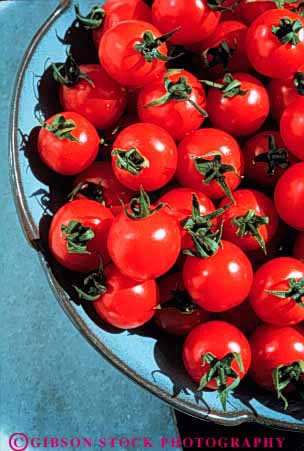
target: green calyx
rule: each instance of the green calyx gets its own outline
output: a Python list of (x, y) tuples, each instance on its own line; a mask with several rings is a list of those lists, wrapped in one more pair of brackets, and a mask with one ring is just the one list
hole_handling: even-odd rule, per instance
[(57, 139), (61, 140), (66, 139), (72, 142), (76, 142), (79, 143), (79, 140), (75, 137), (73, 136), (71, 132), (76, 128), (76, 123), (72, 120), (66, 120), (64, 116), (60, 114), (56, 115), (52, 123), (53, 124), (48, 124), (45, 122), (41, 122), (42, 127), (44, 128), (55, 135)]
[(192, 88), (188, 82), (187, 77), (182, 76), (175, 82), (171, 81), (169, 77), (164, 77), (164, 86), (167, 92), (163, 96), (145, 105), (145, 107), (153, 107), (162, 105), (171, 100), (178, 101), (187, 101), (198, 111), (205, 117), (208, 116), (207, 112), (191, 99)]
[(104, 20), (105, 16), (105, 12), (103, 8), (98, 6), (94, 6), (86, 17), (80, 13), (79, 5), (75, 5), (75, 13), (78, 20), (81, 25), (87, 30), (92, 30), (100, 27), (102, 24)]
[(101, 186), (101, 185), (89, 181), (86, 181), (78, 183), (68, 196), (68, 200), (73, 200), (77, 194), (80, 194), (89, 199), (94, 200), (102, 204), (106, 204), (105, 203), (103, 196), (103, 190)]
[(87, 248), (88, 242), (95, 237), (94, 231), (89, 227), (85, 227), (79, 222), (75, 220), (71, 220), (67, 226), (62, 224), (61, 226), (61, 230), (65, 236), (65, 239), (67, 243), (67, 249), (69, 253), (78, 254), (88, 254), (90, 253)]
[(149, 216), (155, 213), (159, 210), (165, 206), (165, 204), (161, 203), (155, 207), (152, 211), (150, 200), (148, 194), (141, 187), (139, 197), (134, 198), (130, 201), (129, 208), (131, 210), (131, 214), (125, 206), (121, 200), (121, 202), (124, 212), (128, 218), (134, 220), (138, 220)]
[(142, 42), (134, 45), (135, 50), (142, 54), (145, 59), (148, 63), (152, 63), (156, 59), (164, 61), (170, 61), (182, 55), (178, 55), (173, 58), (163, 54), (157, 49), (180, 29), (177, 28), (167, 33), (157, 38), (156, 39), (151, 31), (146, 31), (143, 35)]
[(230, 73), (226, 73), (223, 79), (223, 83), (218, 83), (207, 80), (202, 80), (200, 81), (210, 87), (220, 90), (222, 93), (223, 97), (227, 97), (230, 98), (234, 97), (238, 95), (242, 96), (246, 95), (248, 91), (246, 90), (242, 90), (241, 87), (241, 82), (238, 80), (233, 78), (233, 75)]
[(68, 53), (66, 61), (62, 64), (58, 63), (56, 64), (52, 64), (53, 73), (53, 77), (55, 81), (63, 85), (68, 87), (72, 87), (76, 85), (81, 79), (86, 81), (93, 87), (95, 87), (94, 82), (84, 73), (80, 71), (80, 69), (72, 55)]
[(221, 215), (225, 212), (227, 208), (231, 206), (231, 202), (223, 208), (220, 208), (206, 215), (202, 216), (200, 214), (200, 210), (199, 201), (196, 195), (192, 193), (192, 215), (184, 220), (182, 225), (185, 230), (187, 230), (191, 237), (195, 246), (195, 251), (187, 249), (182, 252), (186, 255), (196, 256), (202, 258), (209, 258), (217, 252), (221, 244), (223, 222), (217, 230), (213, 231), (214, 227), (212, 220)]
[(73, 286), (77, 293), (79, 298), (87, 301), (91, 301), (91, 302), (96, 300), (103, 294), (107, 291), (106, 284), (105, 286), (105, 281), (101, 259), (100, 260), (100, 264), (98, 270), (92, 273), (85, 277), (82, 283), (81, 287), (73, 285)]
[(246, 214), (241, 216), (235, 217), (231, 222), (237, 229), (236, 234), (241, 238), (247, 235), (251, 235), (258, 243), (262, 249), (266, 256), (267, 253), (264, 239), (258, 229), (263, 225), (269, 224), (269, 217), (265, 216), (258, 216), (254, 210), (248, 210)]
[(231, 48), (226, 40), (222, 40), (217, 47), (205, 49), (202, 55), (203, 64), (205, 68), (211, 68), (220, 65), (226, 69), (231, 59), (235, 52), (237, 44), (236, 39), (234, 42), (235, 47)]
[(209, 8), (210, 9), (214, 11), (223, 12), (228, 11), (232, 11), (240, 2), (240, 0), (236, 0), (232, 5), (228, 6), (224, 6), (223, 3), (225, 3), (226, 0), (207, 0), (207, 4)]
[(117, 157), (116, 163), (119, 168), (128, 172), (133, 175), (140, 174), (143, 169), (149, 167), (149, 162), (136, 148), (132, 148), (128, 151), (121, 149), (116, 148), (112, 150), (112, 156)]
[[(203, 390), (211, 380), (215, 379), (217, 385), (217, 389), (218, 395), (224, 410), (226, 410), (226, 406), (227, 402), (228, 394), (238, 386), (240, 382), (240, 378), (236, 371), (232, 367), (233, 361), (236, 361), (241, 372), (244, 373), (244, 369), (242, 359), (240, 353), (232, 352), (225, 355), (222, 359), (218, 359), (211, 353), (207, 353), (201, 356), (203, 366), (207, 364), (211, 367), (203, 376), (200, 382), (198, 390)], [(233, 378), (234, 380), (227, 386), (227, 378)]]
[(284, 148), (277, 147), (274, 136), (270, 134), (268, 137), (268, 148), (267, 152), (262, 153), (254, 158), (253, 163), (263, 162), (268, 163), (267, 174), (271, 176), (275, 174), (276, 168), (280, 168), (285, 169), (289, 167), (288, 154), (288, 149)]
[(304, 72), (296, 72), (293, 79), (293, 83), (299, 95), (303, 96), (304, 94)]
[(190, 314), (197, 310), (198, 306), (192, 302), (192, 300), (189, 294), (186, 290), (180, 290), (177, 285), (176, 289), (171, 291), (170, 293), (171, 297), (164, 303), (159, 306), (159, 309), (163, 310), (169, 308), (174, 308), (178, 309), (181, 313), (186, 314)]
[(304, 385), (302, 381), (302, 376), (304, 373), (304, 361), (298, 360), (289, 365), (281, 365), (275, 368), (272, 373), (273, 383), (276, 390), (278, 399), (282, 399), (284, 403), (284, 410), (288, 409), (288, 402), (287, 398), (283, 395), (283, 391), (289, 384), (293, 384), (301, 397), (304, 401)]
[(283, 17), (279, 22), (278, 26), (272, 26), (272, 33), (279, 39), (281, 43), (285, 44), (289, 43), (293, 45), (296, 45), (300, 43), (299, 37), (298, 36), (298, 32), (304, 27), (301, 21), (297, 19), (293, 21), (287, 17)]
[(291, 278), (287, 280), (289, 287), (288, 289), (284, 291), (280, 290), (265, 290), (266, 292), (275, 296), (281, 299), (286, 299), (290, 298), (294, 300), (299, 306), (304, 307), (303, 297), (304, 295), (304, 278), (298, 280), (294, 278)]
[(234, 203), (234, 199), (230, 188), (226, 181), (225, 174), (231, 172), (235, 174), (240, 177), (237, 173), (235, 168), (233, 165), (227, 164), (222, 163), (222, 154), (217, 151), (213, 151), (204, 155), (204, 157), (208, 157), (212, 156), (215, 158), (209, 159), (201, 157), (194, 157), (194, 165), (198, 172), (204, 176), (203, 180), (202, 180), (205, 185), (209, 185), (214, 180), (221, 188), (227, 197), (231, 199)]

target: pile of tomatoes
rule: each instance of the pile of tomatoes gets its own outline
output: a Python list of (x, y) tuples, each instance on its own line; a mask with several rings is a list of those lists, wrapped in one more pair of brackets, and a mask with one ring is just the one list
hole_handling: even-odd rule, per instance
[(62, 111), (42, 122), (37, 147), (41, 160), (54, 171), (64, 176), (75, 176), (70, 198), (54, 215), (49, 232), (49, 248), (54, 258), (64, 267), (80, 275), (74, 291), (83, 302), (91, 302), (100, 318), (116, 328), (134, 329), (154, 318), (158, 326), (169, 334), (185, 336), (183, 355), (185, 369), (200, 388), (216, 389), (225, 409), (229, 391), (235, 389), (248, 371), (254, 381), (266, 389), (276, 392), (287, 409), (286, 393), (293, 391), (304, 396), (304, 330), (300, 324), (304, 318), (304, 21), (301, 1), (222, 0), (154, 0), (151, 6), (141, 0), (107, 0), (103, 6), (96, 6), (86, 15), (76, 7), (76, 23), (92, 34), (100, 64), (77, 64), (75, 55), (68, 53), (66, 61), (52, 66), (54, 79), (60, 84), (60, 100)]

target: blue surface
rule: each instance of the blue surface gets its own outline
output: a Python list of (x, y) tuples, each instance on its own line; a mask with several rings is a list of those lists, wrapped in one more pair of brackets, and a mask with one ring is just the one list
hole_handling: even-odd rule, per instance
[[(21, 0), (11, 1), (1, 0), (0, 5), (0, 21), (2, 52), (0, 63), (0, 97), (1, 113), (0, 138), (2, 158), (0, 181), (1, 228), (2, 242), (0, 264), (1, 303), (0, 307), (1, 329), (0, 349), (1, 353), (0, 408), (0, 451), (9, 451), (7, 437), (14, 432), (21, 431), (31, 436), (99, 437), (104, 436), (152, 436), (156, 442), (159, 436), (176, 436), (169, 407), (122, 375), (100, 356), (81, 336), (63, 313), (48, 285), (35, 251), (30, 248), (25, 239), (18, 221), (9, 186), (7, 153), (8, 125), (12, 84), (22, 56), (32, 36), (57, 3), (53, 0)], [(93, 449), (100, 449), (96, 444)]]

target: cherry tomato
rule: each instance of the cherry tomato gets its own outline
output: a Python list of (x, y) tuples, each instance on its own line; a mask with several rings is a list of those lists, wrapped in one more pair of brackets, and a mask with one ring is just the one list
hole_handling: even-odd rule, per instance
[(214, 83), (207, 83), (212, 85), (207, 96), (207, 109), (209, 117), (213, 125), (233, 135), (238, 136), (248, 135), (258, 130), (267, 118), (269, 111), (269, 98), (266, 90), (260, 81), (250, 75), (242, 73), (235, 73), (234, 75), (226, 74), (224, 78)]
[(279, 179), (288, 167), (296, 162), (297, 160), (286, 148), (279, 132), (275, 131), (262, 131), (250, 138), (245, 144), (243, 148), (243, 152), (245, 163), (245, 176), (254, 183), (262, 187), (274, 187)]
[[(198, 42), (204, 39), (214, 32), (217, 26), (221, 15), (220, 11), (222, 2), (214, 2), (206, 0), (173, 0), (169, 2), (166, 0), (154, 0), (152, 7), (152, 20), (155, 25), (162, 33), (166, 33), (175, 28), (181, 28), (171, 37), (170, 41), (175, 44), (180, 44), (184, 45)], [(215, 3), (218, 3), (218, 8), (216, 8)]]
[[(272, 117), (279, 122), (285, 109), (293, 102), (301, 98), (304, 93), (301, 82), (300, 78), (295, 78), (281, 79), (272, 79), (268, 86), (268, 90), (270, 102), (270, 108)], [(304, 71), (304, 66), (301, 72), (296, 72), (302, 75)], [(298, 85), (298, 89), (295, 85), (296, 82)], [(300, 77), (300, 75), (297, 76)]]
[(226, 241), (222, 241), (222, 245), (215, 254), (208, 258), (201, 258), (190, 256), (186, 259), (183, 269), (183, 279), (185, 287), (195, 302), (207, 311), (215, 312), (219, 312), (227, 310), (238, 305), (245, 300), (250, 291), (253, 277), (253, 273), (250, 261), (241, 249), (233, 243)]
[[(274, 9), (277, 7), (282, 9), (282, 4), (281, 0), (276, 1), (276, 0), (271, 1), (265, 0), (254, 0), (246, 1), (246, 0), (240, 2), (235, 9), (236, 13), (241, 21), (249, 25), (266, 11), (270, 9)], [(284, 8), (288, 8), (292, 5), (285, 1), (283, 5)]]
[(88, 272), (95, 269), (100, 265), (100, 257), (105, 264), (109, 259), (106, 242), (110, 227), (113, 220), (113, 216), (110, 210), (94, 200), (81, 199), (71, 201), (60, 208), (56, 213), (53, 218), (49, 232), (49, 247), (55, 259), (65, 267), (74, 271), (84, 272)]
[(293, 257), (294, 257), (300, 260), (304, 261), (304, 233), (302, 232), (298, 234), (294, 243), (293, 250)]
[(243, 171), (243, 158), (238, 144), (233, 137), (223, 131), (211, 128), (205, 128), (191, 133), (182, 140), (178, 147), (178, 162), (176, 175), (178, 180), (181, 185), (201, 191), (212, 199), (217, 199), (225, 196), (232, 197), (231, 192), (236, 189), (240, 182)]
[(62, 106), (65, 111), (73, 111), (80, 114), (86, 118), (97, 128), (104, 129), (112, 126), (117, 123), (126, 106), (127, 100), (127, 93), (126, 89), (113, 80), (100, 65), (95, 64), (79, 65), (80, 76), (76, 82), (70, 82), (63, 78), (60, 88), (60, 101)]
[(294, 390), (293, 383), (303, 381), (304, 351), (304, 335), (298, 329), (291, 327), (279, 327), (267, 325), (263, 325), (258, 327), (251, 337), (250, 342), (252, 357), (250, 372), (251, 377), (261, 386), (266, 389), (272, 391), (277, 391), (278, 398), (283, 399), (286, 409), (288, 404), (283, 392)]
[(250, 295), (251, 306), (259, 317), (265, 322), (280, 326), (286, 326), (296, 324), (304, 320), (304, 264), (299, 260), (289, 257), (283, 257), (270, 260), (260, 267), (255, 274)]
[(200, 127), (204, 120), (206, 114), (204, 110), (206, 106), (206, 99), (204, 90), (198, 79), (188, 72), (183, 70), (171, 71), (156, 79), (141, 89), (138, 100), (138, 113), (139, 117), (142, 122), (150, 122), (163, 127), (174, 139), (179, 140), (183, 138), (187, 132), (194, 130)]
[[(225, 410), (228, 392), (235, 388), (248, 371), (251, 360), (251, 352), (249, 344), (246, 338), (242, 332), (234, 326), (223, 321), (210, 321), (197, 326), (190, 332), (185, 341), (183, 348), (183, 359), (184, 365), (189, 375), (195, 382), (200, 383), (200, 389), (205, 388), (216, 389)], [(211, 373), (211, 367), (214, 371)]]
[(115, 218), (111, 227), (108, 238), (108, 247), (109, 253), (113, 261), (122, 273), (136, 280), (145, 280), (155, 278), (160, 276), (167, 272), (174, 264), (178, 256), (181, 249), (181, 235), (179, 226), (175, 219), (166, 213), (165, 207), (158, 206), (156, 209), (150, 209), (149, 197), (141, 190), (140, 198), (131, 201), (128, 213), (123, 212)]
[(99, 49), (99, 55), (100, 63), (112, 78), (123, 85), (130, 86), (142, 86), (152, 81), (155, 76), (164, 70), (167, 57), (167, 48), (161, 33), (151, 24), (143, 21), (135, 20), (121, 22), (105, 32), (101, 39)]
[(120, 200), (127, 204), (133, 196), (133, 192), (124, 187), (116, 178), (110, 162), (100, 161), (95, 162), (83, 172), (77, 176), (73, 184), (74, 188), (72, 194), (74, 198), (89, 198), (100, 202), (112, 211), (113, 215), (117, 215), (121, 210), (121, 205)]
[(99, 147), (100, 140), (96, 130), (92, 124), (85, 117), (73, 112), (64, 112), (55, 115), (46, 120), (39, 133), (37, 146), (40, 157), (45, 164), (54, 171), (64, 175), (73, 175), (79, 173), (87, 168), (93, 162), (97, 155)]
[(262, 323), (252, 308), (248, 299), (247, 299), (236, 307), (216, 315), (217, 319), (228, 322), (236, 327), (242, 331), (245, 335), (249, 335), (253, 333), (256, 328)]
[(118, 328), (125, 329), (132, 329), (141, 326), (153, 317), (158, 301), (158, 289), (155, 280), (147, 280), (140, 282), (131, 279), (127, 276), (122, 274), (113, 264), (106, 266), (104, 272), (106, 292), (93, 302), (94, 308), (99, 316), (108, 323)]
[(249, 60), (256, 71), (271, 78), (288, 78), (294, 74), (303, 61), (304, 55), (304, 19), (297, 14), (286, 9), (273, 9), (265, 12), (258, 17), (251, 25), (248, 30), (246, 43), (247, 53)]
[(292, 165), (289, 169), (288, 168), (279, 180), (276, 186), (274, 196), (274, 201), (276, 209), (281, 218), (289, 225), (297, 230), (304, 231), (304, 182), (303, 184), (304, 176), (304, 162), (303, 162)]
[[(275, 235), (278, 225), (278, 217), (272, 202), (266, 195), (258, 191), (250, 189), (242, 189), (234, 192), (235, 203), (226, 210), (221, 217), (223, 221), (223, 238), (228, 241), (231, 241), (245, 251), (252, 251), (261, 248), (266, 254), (266, 246), (269, 240)], [(219, 207), (223, 207), (229, 203), (229, 199), (223, 199)]]
[(219, 78), (224, 76), (226, 71), (231, 72), (248, 72), (251, 67), (246, 54), (246, 41), (247, 27), (241, 22), (230, 20), (219, 23), (213, 34), (203, 41), (198, 44), (197, 49), (201, 57), (203, 70), (207, 71), (208, 78), (214, 79)]
[(158, 189), (165, 185), (173, 176), (176, 170), (177, 164), (177, 149), (175, 143), (169, 134), (162, 128), (156, 125), (147, 123), (138, 123), (129, 126), (122, 130), (117, 137), (113, 145), (112, 158), (112, 166), (115, 174), (118, 180), (129, 189), (137, 191), (142, 186), (144, 189), (149, 191)]
[[(181, 225), (182, 249), (188, 249), (193, 247), (191, 238), (188, 231), (182, 227), (184, 221), (192, 215), (192, 208), (193, 194), (197, 197), (199, 204), (199, 211), (201, 216), (214, 212), (215, 208), (211, 200), (207, 196), (200, 192), (189, 188), (175, 188), (175, 189), (168, 191), (162, 196), (160, 198), (158, 202), (166, 204), (169, 206), (167, 213), (175, 218), (177, 222)], [(215, 227), (217, 224), (217, 220), (216, 217), (213, 221)]]
[(160, 309), (156, 310), (154, 318), (156, 323), (161, 329), (170, 334), (179, 336), (188, 334), (195, 326), (208, 320), (210, 315), (205, 311), (193, 303), (189, 295), (184, 289), (180, 273), (174, 273), (165, 276), (160, 279), (158, 284), (160, 295)]
[(304, 114), (303, 110), (304, 106), (304, 97), (297, 100), (293, 102), (285, 109), (280, 122), (280, 132), (283, 140), (285, 144), (289, 151), (293, 153), (298, 159), (304, 160)]

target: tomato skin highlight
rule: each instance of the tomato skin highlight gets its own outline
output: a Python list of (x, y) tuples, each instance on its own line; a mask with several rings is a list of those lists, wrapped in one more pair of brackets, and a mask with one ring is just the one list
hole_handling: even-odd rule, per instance
[(73, 111), (83, 116), (91, 122), (96, 128), (103, 129), (113, 126), (118, 121), (126, 106), (127, 100), (127, 92), (125, 88), (109, 77), (107, 73), (100, 65), (95, 64), (79, 65), (80, 71), (86, 75), (94, 84), (94, 87), (87, 81), (82, 79), (72, 87), (68, 87), (64, 85), (60, 85), (60, 101), (62, 106), (65, 111)]
[(296, 46), (289, 43), (282, 43), (272, 31), (272, 26), (277, 27), (281, 19), (286, 18), (292, 21), (299, 20), (304, 26), (304, 19), (295, 13), (286, 9), (273, 9), (265, 12), (256, 19), (251, 25), (248, 30), (246, 43), (248, 59), (256, 71), (271, 78), (290, 78), (303, 62), (304, 54), (304, 29), (302, 28), (297, 34), (299, 42)]
[[(267, 91), (258, 79), (248, 74), (242, 73), (234, 73), (233, 78), (241, 82), (240, 89), (248, 92), (244, 95), (236, 95), (232, 97), (225, 97), (221, 90), (214, 88), (209, 89), (207, 97), (207, 110), (210, 119), (215, 128), (218, 128), (234, 136), (245, 136), (256, 132), (262, 125), (268, 116), (269, 110), (269, 99)], [(223, 83), (222, 79), (216, 83)]]
[[(104, 201), (104, 205), (111, 210), (114, 216), (121, 212), (121, 207), (120, 198), (124, 203), (128, 203), (131, 199), (134, 193), (128, 189), (118, 181), (112, 169), (111, 163), (106, 161), (96, 161), (88, 168), (77, 176), (73, 184), (74, 188), (87, 182), (93, 183), (101, 189)], [(86, 197), (82, 194), (78, 194), (74, 197), (77, 199)]]
[(142, 187), (148, 191), (159, 189), (169, 182), (176, 170), (177, 164), (177, 150), (175, 142), (167, 132), (162, 128), (154, 124), (144, 123), (137, 123), (129, 126), (122, 130), (117, 137), (113, 145), (113, 149), (119, 149), (127, 151), (135, 147), (139, 152), (147, 161), (147, 167), (142, 168), (141, 173), (133, 174), (124, 169), (118, 167), (117, 156), (112, 155), (112, 168), (119, 182), (131, 190), (137, 191)]
[(204, 121), (205, 117), (188, 101), (179, 101), (172, 99), (161, 105), (146, 107), (149, 103), (158, 99), (166, 94), (164, 83), (165, 76), (175, 84), (181, 76), (187, 78), (187, 84), (191, 87), (192, 91), (189, 98), (205, 111), (206, 105), (206, 98), (204, 89), (198, 79), (189, 72), (182, 70), (178, 70), (175, 72), (171, 72), (154, 79), (151, 83), (145, 85), (140, 91), (138, 99), (138, 113), (139, 117), (142, 122), (150, 122), (162, 127), (176, 140), (181, 140), (187, 133), (200, 127)]
[(108, 235), (108, 250), (111, 258), (122, 273), (136, 280), (144, 280), (157, 278), (167, 272), (174, 264), (178, 256), (181, 249), (181, 236), (179, 226), (174, 218), (170, 217), (162, 208), (151, 215), (137, 220), (129, 219), (123, 212), (115, 218)]
[[(221, 359), (227, 354), (232, 352), (236, 352), (240, 354), (244, 368), (244, 372), (241, 372), (236, 362), (232, 362), (232, 368), (239, 376), (241, 380), (248, 371), (251, 360), (251, 351), (248, 341), (242, 332), (234, 326), (223, 321), (210, 321), (196, 327), (190, 332), (185, 341), (183, 348), (183, 360), (185, 368), (192, 379), (198, 384), (202, 377), (210, 368), (208, 364), (202, 365), (201, 356), (209, 352), (213, 354), (216, 358)], [(218, 388), (213, 378), (206, 386), (212, 390)], [(227, 377), (227, 385), (232, 383), (234, 379)], [(221, 339), (218, 338), (221, 333)]]
[(119, 23), (126, 20), (139, 20), (147, 22), (151, 22), (151, 10), (148, 5), (146, 5), (144, 1), (140, 0), (108, 0), (101, 6), (105, 12), (105, 16), (103, 22), (101, 26), (97, 28), (92, 30), (92, 34), (94, 43), (96, 48), (98, 49), (102, 35), (109, 29), (113, 27)]
[[(274, 391), (272, 375), (274, 369), (280, 365), (288, 365), (298, 360), (304, 360), (304, 335), (293, 327), (279, 327), (267, 325), (262, 325), (256, 329), (250, 339), (250, 344), (252, 352), (252, 358), (250, 370), (250, 375), (257, 384), (270, 391)], [(292, 390), (292, 386), (288, 385), (288, 390)]]
[(253, 277), (253, 273), (251, 264), (247, 257), (241, 249), (233, 243), (223, 240), (222, 245), (219, 249), (216, 254), (206, 259), (190, 256), (186, 258), (183, 269), (183, 281), (186, 289), (195, 302), (207, 311), (214, 312), (221, 312), (234, 307), (240, 304), (245, 300), (249, 293), (251, 288)]
[(250, 302), (252, 307), (256, 313), (264, 322), (279, 326), (287, 326), (296, 324), (304, 320), (304, 303), (303, 307), (299, 304), (290, 296), (285, 299), (281, 299), (274, 295), (266, 292), (270, 290), (275, 291), (287, 291), (289, 288), (288, 279), (295, 278), (297, 281), (304, 278), (304, 264), (298, 260), (290, 257), (282, 257), (270, 260), (260, 267), (255, 274), (250, 295)]
[[(175, 307), (167, 307), (165, 305), (160, 310), (156, 309), (154, 317), (156, 324), (163, 330), (171, 335), (182, 336), (187, 334), (197, 325), (207, 321), (209, 318), (209, 313), (205, 311), (197, 306), (193, 311), (184, 313)], [(184, 288), (182, 282), (180, 273), (172, 273), (165, 276), (158, 280), (159, 291), (160, 295), (160, 305), (164, 304), (172, 298), (172, 291), (178, 289), (183, 290)]]
[[(201, 191), (212, 199), (218, 199), (226, 196), (223, 190), (214, 179), (208, 186), (204, 181), (204, 177), (195, 167), (193, 157), (204, 157), (204, 155), (215, 150), (219, 151), (222, 156), (222, 162), (225, 164), (231, 164), (235, 168), (237, 175), (233, 172), (226, 172), (225, 179), (231, 190), (234, 191), (241, 181), (240, 177), (243, 173), (244, 164), (242, 155), (238, 144), (234, 138), (225, 132), (217, 129), (209, 128), (205, 128), (189, 133), (180, 143), (178, 147), (178, 162), (176, 176), (181, 185)], [(213, 157), (206, 157), (207, 160)]]
[[(223, 228), (223, 238), (228, 241), (231, 241), (245, 251), (251, 251), (260, 249), (260, 245), (256, 239), (251, 234), (247, 234), (240, 238), (237, 234), (238, 227), (232, 224), (233, 219), (246, 215), (249, 210), (253, 210), (257, 216), (265, 217), (269, 217), (269, 223), (258, 227), (257, 229), (265, 244), (275, 235), (278, 225), (278, 217), (271, 199), (261, 192), (250, 189), (242, 189), (234, 192), (235, 203), (226, 210), (220, 218), (224, 221)], [(223, 199), (219, 207), (223, 207), (229, 203), (229, 199)]]
[(67, 139), (59, 139), (51, 132), (42, 127), (39, 132), (37, 146), (38, 152), (40, 157), (45, 164), (54, 171), (63, 175), (74, 175), (83, 171), (93, 162), (97, 155), (99, 147), (100, 140), (96, 130), (92, 124), (85, 117), (73, 112), (63, 112), (52, 116), (46, 120), (46, 125), (51, 125), (57, 116), (64, 116), (65, 120), (69, 120), (73, 121), (76, 127), (71, 132), (72, 136), (80, 142), (74, 142)]
[(288, 150), (301, 160), (304, 160), (304, 152), (303, 148), (304, 144), (304, 120), (303, 122), (304, 114), (304, 97), (301, 97), (290, 104), (284, 111), (281, 118), (280, 123), (280, 132), (283, 140)]
[(304, 161), (293, 165), (288, 169), (285, 172), (279, 180), (276, 186), (274, 194), (274, 201), (276, 209), (280, 217), (289, 225), (299, 231), (304, 231), (304, 182), (303, 184), (304, 176)]
[[(142, 86), (152, 81), (154, 77), (165, 69), (165, 61), (155, 59), (150, 63), (146, 61), (143, 55), (134, 48), (135, 44), (141, 44), (144, 33), (150, 31), (156, 39), (161, 36), (160, 31), (151, 24), (147, 22), (135, 20), (121, 22), (105, 32), (101, 39), (99, 47), (99, 57), (101, 65), (115, 81), (123, 85), (133, 87)], [(166, 56), (167, 54), (167, 46), (163, 42), (158, 48), (159, 52)]]
[(178, 27), (182, 27), (170, 39), (171, 43), (185, 45), (201, 41), (211, 34), (216, 28), (219, 22), (221, 14), (220, 12), (211, 10), (208, 6), (206, 0), (173, 0), (169, 2), (166, 0), (154, 0), (152, 7), (152, 20), (155, 25), (162, 33), (166, 33)]
[(132, 329), (143, 325), (153, 317), (158, 300), (158, 289), (155, 280), (148, 280), (141, 282), (135, 281), (124, 275), (112, 264), (106, 267), (104, 271), (106, 282), (107, 291), (98, 298), (93, 304), (96, 313), (105, 321), (115, 327), (123, 329)]
[[(99, 203), (95, 201), (86, 199), (78, 199), (70, 202), (62, 206), (56, 213), (53, 218), (49, 231), (49, 247), (52, 254), (59, 263), (70, 270), (81, 272), (88, 272), (98, 268), (100, 261), (99, 254), (104, 264), (109, 261), (109, 255), (107, 249), (106, 242), (110, 227), (113, 220), (113, 216), (110, 210)], [(79, 221), (85, 227), (90, 227), (96, 236), (88, 242), (87, 248), (89, 252), (88, 254), (68, 253), (66, 238), (61, 229), (62, 224), (66, 226), (73, 220)]]

